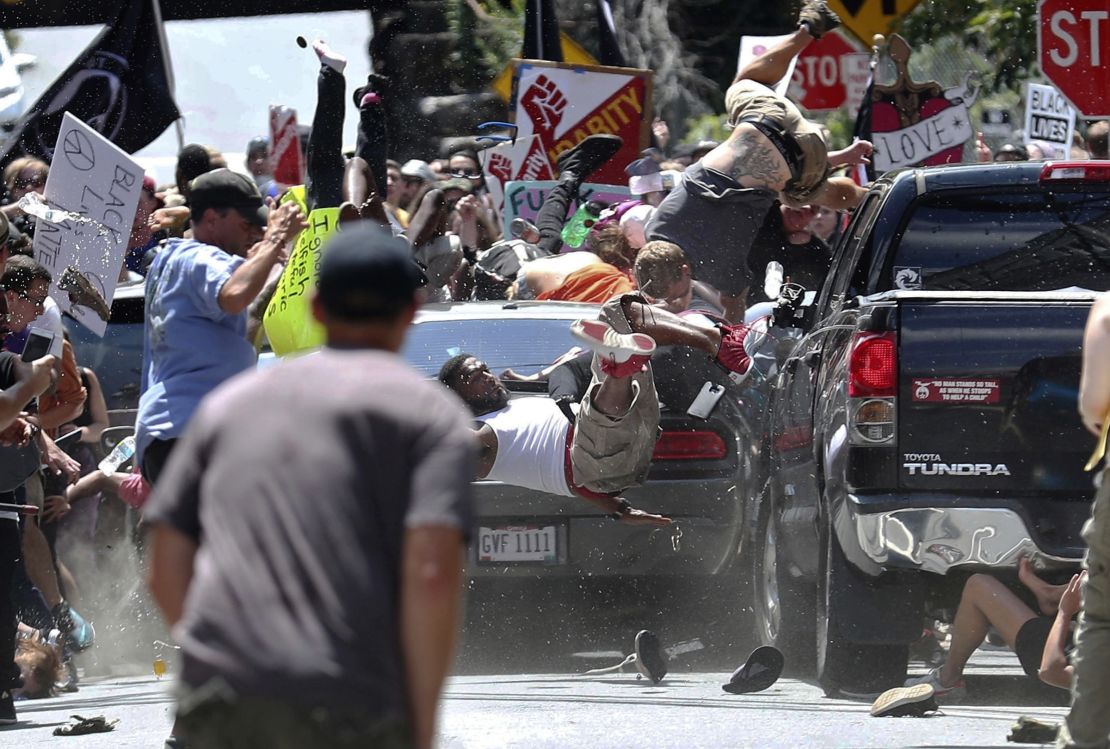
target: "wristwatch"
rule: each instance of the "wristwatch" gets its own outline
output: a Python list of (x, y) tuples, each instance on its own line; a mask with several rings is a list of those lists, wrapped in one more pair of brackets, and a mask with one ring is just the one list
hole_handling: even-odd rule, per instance
[(620, 497), (617, 501), (618, 502), (617, 509), (608, 515), (609, 518), (618, 521), (622, 519), (632, 511), (632, 506), (629, 500)]

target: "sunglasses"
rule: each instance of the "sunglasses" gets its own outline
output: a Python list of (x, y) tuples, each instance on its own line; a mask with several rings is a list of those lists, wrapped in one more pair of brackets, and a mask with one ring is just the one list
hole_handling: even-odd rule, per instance
[(483, 174), (479, 171), (472, 171), (464, 169), (450, 169), (450, 175), (455, 178), (474, 179), (479, 179), (483, 177)]

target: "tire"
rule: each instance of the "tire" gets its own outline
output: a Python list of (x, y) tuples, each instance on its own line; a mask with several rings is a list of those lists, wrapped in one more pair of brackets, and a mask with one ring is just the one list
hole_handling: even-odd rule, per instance
[(763, 510), (752, 555), (752, 585), (755, 632), (760, 644), (776, 647), (785, 656), (787, 670), (796, 675), (807, 675), (811, 673), (814, 659), (812, 588), (806, 594), (806, 585), (790, 577), (786, 570), (786, 562), (778, 545), (779, 530), (777, 521), (768, 510)]
[(818, 682), (829, 696), (845, 693), (855, 695), (872, 695), (901, 684), (905, 681), (909, 650), (909, 645), (860, 643), (851, 639), (853, 616), (859, 616), (859, 609), (853, 602), (852, 589), (865, 583), (849, 565), (834, 537), (826, 530), (822, 535), (822, 543), (826, 551), (817, 588), (817, 641), (816, 666)]

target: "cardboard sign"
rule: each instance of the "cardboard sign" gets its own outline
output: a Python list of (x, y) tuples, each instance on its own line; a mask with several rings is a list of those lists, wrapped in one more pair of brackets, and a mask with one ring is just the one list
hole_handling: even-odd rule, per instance
[(270, 105), (270, 133), (272, 174), (275, 181), (284, 185), (298, 185), (304, 183), (304, 166), (302, 162), (300, 140), (297, 128), (296, 110), (284, 106)]
[(62, 311), (69, 314), (98, 336), (104, 336), (108, 320), (91, 307), (72, 304), (69, 293), (60, 288), (59, 283), (68, 268), (87, 279), (89, 290), (104, 301), (103, 309), (110, 309), (128, 245), (144, 176), (143, 170), (130, 156), (90, 127), (67, 112), (63, 119), (45, 190), (47, 204), (88, 217), (99, 225), (69, 221), (51, 223), (41, 219), (37, 220), (33, 249), (35, 259), (49, 270), (53, 277), (50, 294)]
[(619, 185), (628, 183), (625, 169), (650, 143), (652, 71), (598, 66), (577, 66), (543, 61), (519, 60), (515, 64), (512, 110), (518, 130), (518, 141), (539, 135), (539, 142), (532, 148), (544, 150), (551, 164), (555, 164), (558, 155), (592, 134), (601, 133), (617, 134), (623, 138), (623, 145), (619, 152), (589, 178), (593, 183)]
[(944, 89), (936, 82), (917, 83), (912, 80), (907, 67), (912, 51), (904, 39), (894, 34), (889, 41), (889, 53), (899, 74), (894, 84), (874, 86), (872, 92), (872, 139), (875, 149), (872, 159), (876, 171), (881, 173), (898, 167), (914, 165), (936, 165), (962, 161), (964, 144), (974, 136), (969, 109), (977, 98), (978, 90), (970, 87), (971, 74), (966, 75), (962, 85)]
[(325, 341), (324, 330), (312, 315), (311, 297), (316, 288), (322, 245), (338, 228), (339, 208), (314, 209), (308, 216), (308, 226), (299, 234), (274, 294), (263, 316), (263, 324), (272, 349), (277, 355), (282, 356), (322, 346)]
[(518, 138), (515, 143), (502, 143), (495, 147), (480, 152), (487, 187), (494, 202), (495, 209), (500, 213), (503, 208), (504, 186), (513, 181), (551, 180), (555, 177), (549, 158), (537, 134), (525, 139)]
[(1055, 158), (1069, 158), (1072, 141), (1075, 128), (1076, 111), (1059, 90), (1052, 86), (1028, 83), (1026, 99), (1024, 134), (1024, 143), (1047, 143), (1056, 149)]
[[(534, 223), (537, 215), (548, 193), (557, 183), (553, 181), (514, 181), (506, 184), (502, 227), (505, 227), (506, 239), (510, 238), (508, 232), (512, 220), (519, 217)], [(631, 199), (631, 194), (627, 187), (589, 183), (581, 186), (580, 197), (582, 202), (595, 199), (610, 203), (624, 202)], [(568, 211), (568, 218), (578, 208), (573, 202)]]
[(994, 379), (915, 379), (912, 383), (912, 400), (916, 403), (956, 403), (995, 404), (1000, 402), (1000, 380)]

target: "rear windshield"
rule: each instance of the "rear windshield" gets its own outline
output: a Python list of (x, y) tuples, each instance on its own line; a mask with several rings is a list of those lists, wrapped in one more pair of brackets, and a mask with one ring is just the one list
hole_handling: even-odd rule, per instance
[(1018, 194), (943, 193), (928, 195), (917, 201), (896, 250), (886, 289), (1033, 291), (1057, 290), (1074, 287), (1101, 291), (1110, 289), (1110, 193), (1036, 191)]
[(426, 375), (435, 376), (446, 360), (460, 353), (472, 354), (485, 362), (492, 372), (499, 375), (505, 368), (511, 368), (521, 374), (533, 374), (573, 347), (576, 343), (569, 333), (570, 320), (508, 319), (459, 320), (426, 322), (415, 325), (410, 331), (402, 353), (406, 361)]

